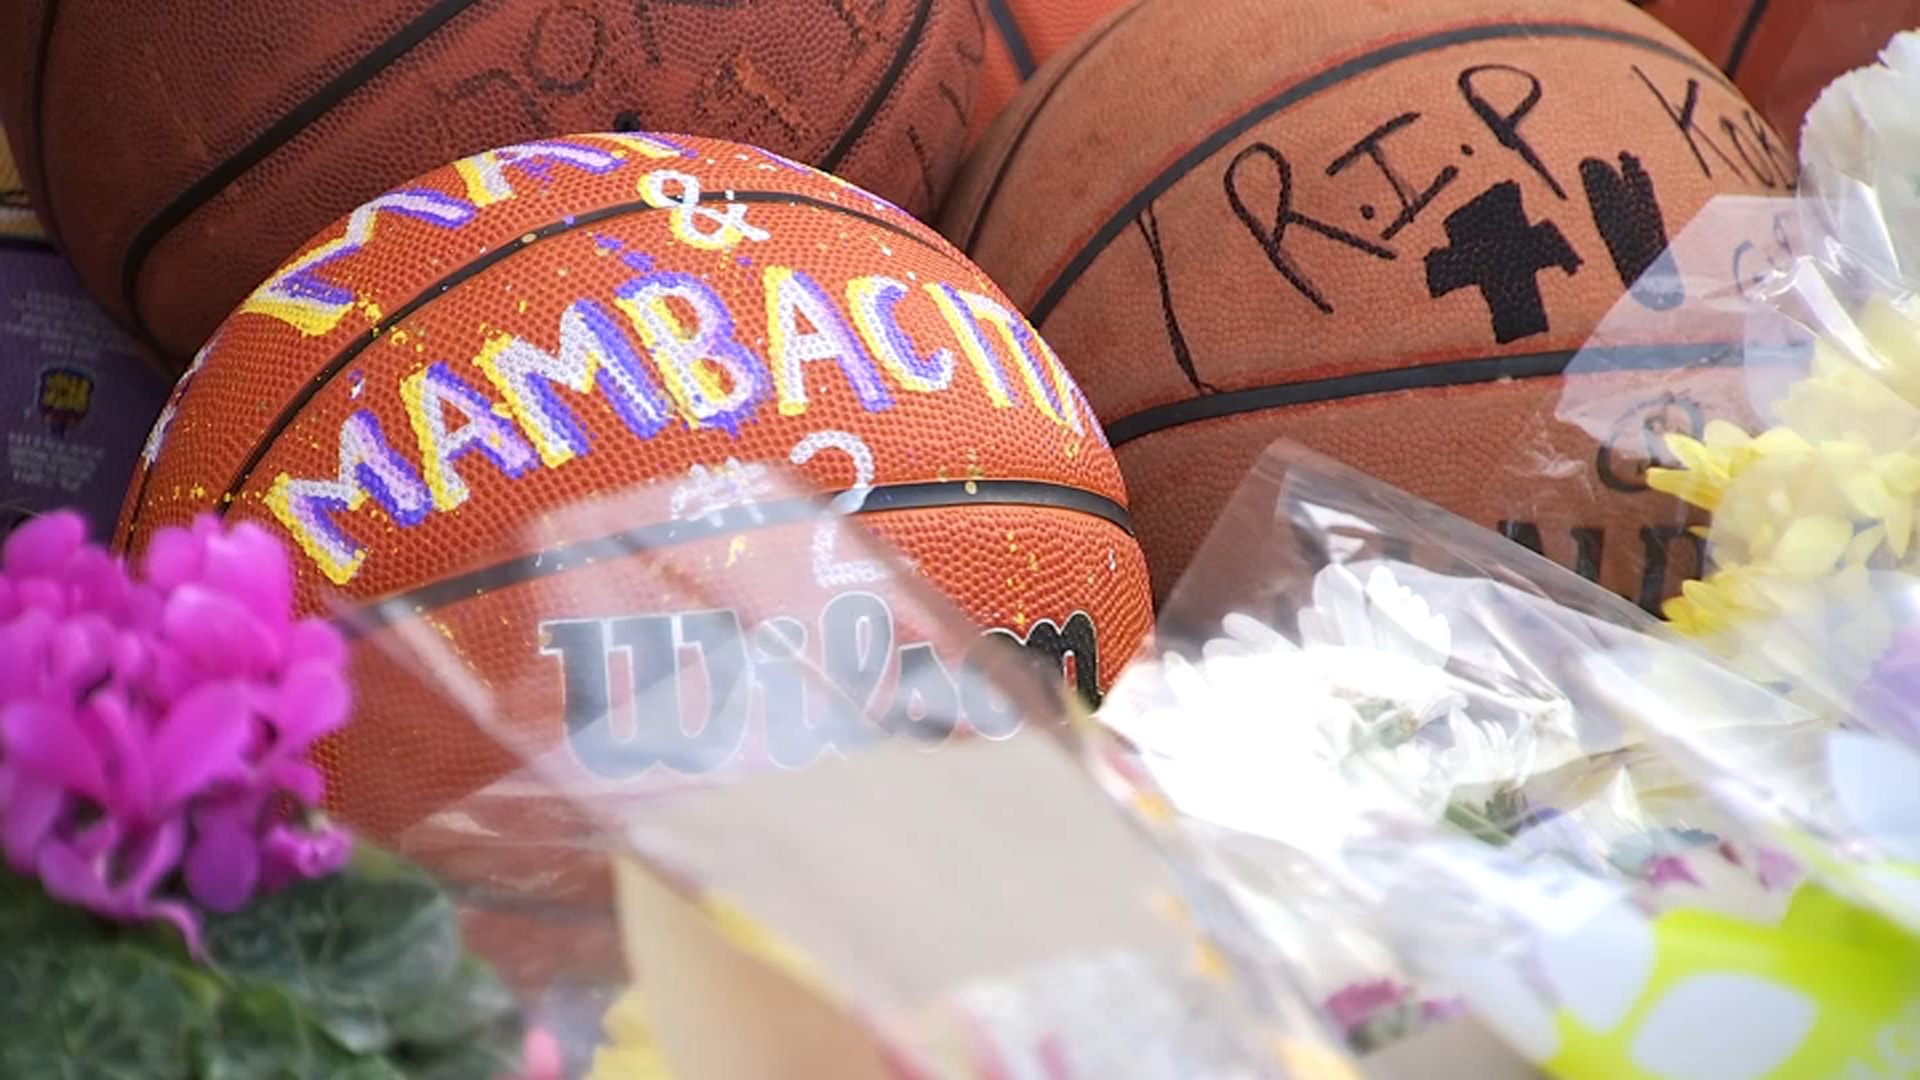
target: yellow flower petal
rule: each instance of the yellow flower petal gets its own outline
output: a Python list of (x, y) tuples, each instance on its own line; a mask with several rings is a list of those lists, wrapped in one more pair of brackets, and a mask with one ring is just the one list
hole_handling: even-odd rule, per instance
[(1816, 515), (1797, 519), (1785, 529), (1772, 553), (1772, 564), (1786, 573), (1804, 577), (1811, 577), (1832, 571), (1844, 555), (1854, 533), (1852, 525), (1846, 521), (1832, 516)]
[(1868, 562), (1883, 543), (1887, 542), (1889, 533), (1888, 525), (1878, 525), (1858, 533), (1849, 544), (1842, 565), (1849, 567), (1862, 566)]
[(1882, 477), (1874, 472), (1862, 470), (1843, 475), (1839, 479), (1839, 486), (1848, 503), (1857, 514), (1868, 519), (1881, 519), (1887, 517), (1896, 501), (1910, 505), (1910, 499), (1897, 499)]
[[(1724, 419), (1716, 418), (1708, 422), (1702, 433), (1702, 440), (1707, 448), (1722, 452), (1744, 449), (1751, 445), (1753, 440), (1750, 434), (1738, 425)], [(1670, 435), (1669, 446), (1677, 436)]]
[(1896, 557), (1903, 557), (1909, 549), (1914, 529), (1914, 505), (1911, 498), (1895, 498), (1884, 517), (1888, 546)]

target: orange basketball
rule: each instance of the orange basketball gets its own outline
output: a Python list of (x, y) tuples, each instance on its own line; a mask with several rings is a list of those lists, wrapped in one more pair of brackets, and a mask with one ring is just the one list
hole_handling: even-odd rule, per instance
[(986, 30), (986, 45), (971, 137), (977, 139), (1029, 78), (1060, 51), (1067, 50), (1105, 18), (1136, 0), (985, 0), (989, 20)]
[(842, 175), (915, 213), (932, 213), (961, 157), (971, 115), (983, 25), (973, 0), (381, 0), (318, 4), (269, 0), (67, 0), (0, 4), (0, 113), (38, 206), (91, 292), (177, 373), (234, 305), (326, 223), (414, 175), (495, 147), (577, 131), (678, 131), (750, 142)]
[[(697, 528), (697, 508), (621, 523), (689, 555), (686, 581), (648, 578), (644, 559), (578, 559), (556, 548), (526, 550), (530, 529), (581, 500), (653, 481), (748, 477), (755, 463), (793, 464), (822, 489), (865, 493), (852, 518), (889, 540), (986, 632), (1018, 638), (1096, 695), (1143, 638), (1150, 620), (1144, 561), (1130, 533), (1120, 472), (1088, 406), (1052, 353), (986, 278), (927, 226), (853, 186), (757, 149), (689, 136), (591, 135), (506, 147), (428, 174), (366, 205), (318, 236), (238, 308), (199, 356), (156, 429), (121, 522), (122, 544), (137, 552), (156, 529), (211, 509), (267, 524), (294, 547), (302, 607), (331, 612), (328, 597), (379, 617), (359, 627), (356, 719), (318, 752), (338, 814), (376, 839), (389, 839), (516, 768), (515, 756), (399, 674), (384, 650), (404, 628), (429, 625), (501, 699), (525, 753), (572, 755), (587, 772), (645, 783), (707, 768), (739, 747), (808, 739), (810, 727), (774, 730), (792, 710), (761, 655), (765, 637), (695, 581), (798, 580), (824, 610), (792, 612), (788, 640), (851, 657), (861, 683), (848, 694), (878, 717), (956, 679), (964, 656), (937, 655), (832, 555), (776, 539), (717, 543)], [(648, 751), (586, 738), (575, 721), (608, 710), (608, 672), (678, 671), (688, 634), (704, 642), (705, 680), (685, 700), (760, 702), (725, 720), (649, 712), (631, 722), (662, 725)], [(637, 618), (668, 636), (637, 644), (608, 623)]]
[[(1623, 4), (1578, 0), (1299, 0), (1149, 0), (1121, 12), (1075, 62), (1030, 83), (977, 149), (943, 215), (942, 227), (1030, 316), (1081, 383), (1117, 449), (1158, 594), (1168, 591), (1258, 453), (1287, 436), (1516, 538), (1631, 597), (1653, 604), (1697, 565), (1684, 507), (1646, 488), (1642, 473), (1662, 431), (1697, 427), (1734, 398), (1676, 392), (1672, 370), (1722, 362), (1741, 327), (1694, 317), (1689, 280), (1726, 280), (1735, 245), (1707, 266), (1675, 266), (1666, 244), (1717, 193), (1786, 194), (1797, 176), (1794, 156), (1709, 62), (1652, 18)], [(1624, 372), (1563, 380), (1569, 361), (1616, 302), (1638, 305), (1641, 336), (1609, 355)], [(1576, 426), (1555, 417), (1566, 389), (1606, 414)]]
[(1634, 0), (1635, 5), (1653, 14), (1688, 39), (1719, 66), (1787, 139), (1796, 144), (1804, 115), (1825, 85), (1848, 70), (1872, 63), (1894, 33), (1920, 27), (1920, 0)]

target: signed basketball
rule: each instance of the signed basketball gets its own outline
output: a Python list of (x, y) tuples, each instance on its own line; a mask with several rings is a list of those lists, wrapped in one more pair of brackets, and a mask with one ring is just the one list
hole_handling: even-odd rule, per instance
[[(136, 553), (155, 529), (210, 510), (265, 523), (297, 552), (299, 598), (308, 612), (381, 612), (362, 640), (356, 719), (318, 752), (343, 820), (383, 840), (513, 771), (517, 757), (450, 707), (382, 676), (382, 642), (412, 626), (432, 626), (490, 686), (503, 688), (522, 755), (563, 754), (592, 775), (642, 783), (730, 768), (754, 744), (792, 766), (824, 751), (821, 720), (796, 715), (780, 689), (792, 656), (756, 661), (771, 633), (798, 644), (875, 718), (911, 714), (917, 700), (970, 700), (955, 643), (915, 641), (910, 619), (888, 607), (879, 571), (830, 542), (793, 545), (752, 532), (692, 559), (714, 586), (577, 587), (589, 566), (529, 539), (579, 502), (652, 481), (682, 485), (652, 520), (623, 520), (619, 530), (656, 529), (640, 548), (703, 543), (704, 508), (752, 498), (767, 466), (793, 467), (824, 491), (856, 492), (849, 519), (887, 540), (988, 635), (1021, 644), (1095, 699), (1146, 634), (1150, 618), (1144, 559), (1131, 534), (1120, 472), (1089, 407), (1055, 356), (994, 286), (931, 228), (851, 185), (758, 149), (695, 137), (604, 134), (522, 144), (466, 159), (380, 197), (322, 232), (237, 308), (193, 364), (156, 429), (122, 519), (122, 543)], [(670, 672), (685, 695), (632, 719), (643, 735), (611, 739), (600, 719), (613, 655), (639, 695)], [(769, 631), (718, 598), (737, 580), (800, 581), (818, 603)], [(752, 692), (762, 712), (721, 710)], [(681, 667), (696, 645), (706, 664)]]
[[(1627, 5), (1575, 0), (1314, 0), (1310, 2), (1148, 0), (1121, 13), (1096, 43), (1029, 85), (996, 123), (959, 180), (942, 227), (1029, 315), (1085, 389), (1120, 457), (1158, 595), (1166, 594), (1260, 450), (1287, 436), (1519, 540), (1649, 605), (1697, 570), (1685, 510), (1643, 483), (1663, 431), (1696, 429), (1730, 402), (1672, 388), (1671, 371), (1724, 362), (1741, 329), (1692, 315), (1686, 282), (1727, 279), (1726, 264), (1676, 266), (1667, 243), (1715, 194), (1787, 194), (1796, 180), (1795, 157), (1714, 66), (1667, 28)], [(1608, 355), (1609, 375), (1561, 377), (1600, 319), (1619, 303), (1637, 304), (1637, 336)], [(1556, 416), (1566, 393), (1578, 393), (1587, 415), (1579, 425)]]
[(1920, 0), (1634, 0), (1635, 5), (1660, 18), (1717, 63), (1782, 134), (1795, 143), (1806, 112), (1825, 85), (1849, 70), (1872, 63), (1886, 43), (1897, 32), (1920, 27)]
[[(740, 139), (840, 174), (913, 212), (932, 212), (958, 163), (970, 120), (983, 26), (973, 0), (708, 0), (668, 3), (621, 0), (364, 0), (354, 3), (69, 0), (0, 5), (0, 114), (37, 202), (92, 294), (178, 371), (225, 315), (311, 234), (380, 192), (454, 159), (520, 141), (581, 131), (666, 130)], [(487, 199), (489, 178), (472, 177), (469, 197)]]

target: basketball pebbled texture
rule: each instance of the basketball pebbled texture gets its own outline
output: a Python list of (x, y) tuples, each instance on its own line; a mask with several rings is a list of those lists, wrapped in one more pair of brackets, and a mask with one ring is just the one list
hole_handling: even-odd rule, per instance
[[(426, 175), (325, 230), (234, 313), (195, 361), (155, 429), (122, 518), (120, 545), (137, 553), (156, 529), (210, 510), (264, 523), (293, 546), (303, 611), (386, 611), (357, 646), (356, 719), (318, 751), (340, 816), (376, 838), (391, 838), (514, 770), (515, 756), (411, 680), (384, 648), (405, 627), (432, 626), (498, 695), (526, 754), (570, 751), (597, 774), (670, 775), (678, 766), (568, 739), (569, 697), (552, 620), (602, 620), (737, 607), (743, 620), (787, 590), (816, 607), (885, 589), (840, 565), (859, 552), (821, 553), (812, 533), (756, 532), (736, 544), (695, 537), (674, 547), (670, 574), (639, 558), (571, 568), (524, 558), (592, 535), (543, 533), (577, 502), (652, 482), (682, 482), (689, 504), (622, 523), (635, 529), (695, 517), (716, 476), (748, 480), (753, 464), (790, 464), (826, 491), (872, 488), (855, 520), (899, 547), (919, 574), (979, 624), (1022, 640), (1084, 633), (1063, 672), (1097, 693), (1142, 640), (1151, 622), (1143, 556), (1126, 529), (1124, 483), (1090, 409), (1061, 366), (992, 284), (927, 225), (851, 185), (757, 149), (685, 136), (579, 136), (505, 148)], [(854, 645), (871, 677), (853, 696), (879, 711), (899, 704), (914, 620), (895, 604), (890, 658)], [(689, 749), (739, 736), (694, 724), (672, 728)]]
[(1897, 32), (1920, 27), (1920, 0), (1634, 0), (1634, 4), (1671, 26), (1725, 71), (1789, 142), (1796, 145), (1805, 114), (1826, 84), (1853, 68), (1870, 64)]
[(915, 212), (932, 212), (960, 158), (969, 123), (983, 30), (977, 0), (393, 0), (301, 6), (259, 0), (125, 4), (115, 0), (51, 0), (0, 6), (0, 119), (11, 135), (30, 189), (91, 292), (178, 370), (231, 308), (317, 230), (387, 188), (453, 160), (499, 146), (578, 131), (667, 130), (722, 137), (759, 145), (838, 173)]
[(1095, 32), (1111, 14), (1139, 0), (984, 0), (988, 21), (985, 53), (971, 136), (977, 140), (1025, 83), (1058, 54), (1086, 47), (1084, 37)]
[[(1713, 195), (1786, 195), (1797, 174), (1792, 153), (1711, 65), (1664, 26), (1625, 5), (1574, 0), (1302, 0), (1147, 1), (1119, 12), (1087, 47), (1030, 82), (977, 148), (948, 201), (941, 226), (1030, 316), (1078, 379), (1116, 444), (1157, 594), (1164, 597), (1261, 449), (1288, 436), (1523, 542), (1634, 599), (1653, 604), (1698, 568), (1684, 506), (1645, 487), (1644, 471), (1665, 430), (1693, 430), (1742, 399), (1735, 381), (1687, 380), (1714, 392), (1673, 391), (1673, 370), (1724, 362), (1743, 328), (1697, 315), (1685, 283), (1725, 279), (1734, 259), (1780, 254), (1765, 229), (1705, 264), (1678, 266), (1660, 254)], [(1575, 353), (1616, 303), (1633, 305), (1636, 334), (1608, 342), (1621, 373), (1561, 379)]]

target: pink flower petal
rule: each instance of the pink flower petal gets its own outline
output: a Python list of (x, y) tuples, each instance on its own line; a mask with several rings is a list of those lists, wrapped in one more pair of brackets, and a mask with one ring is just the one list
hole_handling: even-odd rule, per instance
[(245, 688), (233, 682), (217, 682), (198, 687), (170, 708), (154, 735), (150, 759), (154, 785), (153, 802), (157, 811), (167, 814), (213, 782), (241, 778), (250, 772), (242, 755), (252, 732), (252, 714)]
[(95, 616), (67, 620), (55, 631), (48, 648), (49, 675), (63, 691), (77, 696), (106, 675), (110, 668), (112, 641), (112, 627), (103, 619)]
[(148, 904), (140, 914), (144, 917), (171, 923), (179, 930), (188, 953), (196, 962), (205, 963), (207, 959), (203, 937), (198, 919), (194, 912), (184, 904), (172, 900)]
[(57, 841), (51, 841), (41, 847), (38, 860), (38, 876), (49, 895), (64, 902), (84, 907), (104, 917), (123, 919), (129, 914), (120, 898), (114, 894), (104, 876), (104, 858), (89, 859), (70, 845)]
[(284, 655), (284, 643), (240, 602), (206, 587), (189, 584), (174, 590), (168, 597), (163, 615), (163, 626), (167, 637), (204, 670), (250, 674), (263, 673), (280, 663)]
[(346, 831), (329, 827), (316, 832), (278, 823), (269, 829), (261, 848), (262, 876), (269, 888), (276, 888), (296, 878), (313, 879), (333, 873), (342, 867), (351, 855), (352, 841)]
[(346, 680), (338, 667), (319, 662), (309, 662), (296, 666), (287, 672), (273, 697), (268, 711), (278, 737), (274, 751), (276, 756), (299, 756), (317, 739), (343, 726), (347, 720), (350, 706), (350, 693)]
[(138, 716), (130, 709), (123, 689), (109, 687), (92, 695), (75, 714), (75, 723), (100, 749), (108, 787), (101, 800), (110, 812), (128, 818), (148, 819), (154, 812), (153, 773), (154, 764), (151, 758), (151, 722), (144, 710)]
[(347, 647), (344, 637), (332, 623), (321, 619), (306, 619), (294, 624), (289, 636), (286, 661), (290, 666), (309, 661), (343, 666), (347, 659)]
[(233, 912), (243, 907), (254, 892), (261, 870), (261, 850), (257, 831), (258, 815), (250, 805), (208, 809), (195, 816), (195, 834), (184, 863), (184, 880), (191, 895), (204, 907), (214, 912)]
[(102, 761), (102, 748), (92, 743), (74, 720), (72, 713), (30, 699), (10, 705), (0, 712), (0, 735), (4, 741), (7, 762), (14, 770), (75, 791), (103, 803), (109, 798), (108, 779)]
[(287, 794), (307, 808), (318, 806), (325, 798), (325, 778), (319, 770), (306, 761), (283, 758), (269, 761), (262, 766), (261, 778), (265, 785), (275, 792)]
[(0, 837), (3, 838), (8, 865), (18, 873), (30, 873), (37, 864), (40, 850), (68, 805), (69, 797), (61, 786), (35, 777), (23, 776), (9, 770), (10, 778), (4, 814), (0, 814)]
[(0, 628), (0, 700), (10, 700), (40, 692), (45, 684), (47, 646), (59, 624), (50, 612), (30, 608), (22, 612), (8, 624)]
[(62, 576), (72, 592), (77, 609), (118, 615), (127, 600), (131, 586), (123, 564), (102, 548), (90, 546), (81, 549), (68, 561)]
[(75, 511), (62, 510), (35, 518), (14, 529), (0, 549), (0, 563), (10, 577), (53, 577), (58, 575), (69, 559), (86, 541), (87, 527), (84, 517)]
[(256, 523), (243, 521), (233, 526), (223, 535), (216, 534), (206, 541), (207, 560), (204, 580), (245, 605), (254, 616), (270, 626), (281, 625), (288, 621), (293, 598), (293, 577), (286, 550), (274, 536)]
[(16, 580), (16, 595), (23, 608), (36, 609), (58, 618), (65, 617), (70, 607), (65, 591), (57, 581), (46, 578), (26, 578)]
[(203, 545), (186, 529), (171, 527), (159, 530), (151, 537), (144, 554), (144, 580), (165, 591), (199, 579), (204, 556)]
[(142, 907), (146, 906), (153, 892), (180, 864), (186, 841), (186, 829), (183, 821), (178, 817), (165, 820), (150, 830), (126, 855), (125, 879), (121, 886), (123, 891)]

